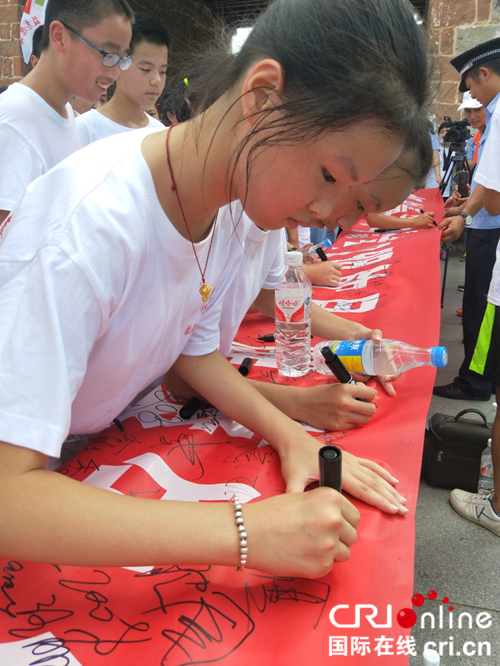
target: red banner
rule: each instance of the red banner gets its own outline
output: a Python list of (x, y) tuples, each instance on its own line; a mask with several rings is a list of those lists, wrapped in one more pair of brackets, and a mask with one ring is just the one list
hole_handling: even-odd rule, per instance
[[(253, 666), (257, 663), (290, 666), (334, 663), (408, 665), (409, 653), (423, 650), (411, 642), (414, 535), (414, 522), (424, 430), (435, 372), (432, 368), (419, 368), (406, 373), (396, 382), (397, 397), (390, 398), (380, 389), (376, 413), (368, 426), (345, 432), (325, 433), (306, 426), (322, 443), (333, 444), (386, 466), (400, 481), (398, 489), (408, 500), (409, 514), (405, 517), (390, 516), (354, 500), (362, 515), (358, 540), (347, 563), (336, 565), (330, 575), (315, 581), (266, 575), (250, 570), (240, 573), (228, 568), (197, 566), (146, 567), (142, 569), (84, 568), (0, 560), (0, 665), (13, 666), (28, 664), (80, 664), (84, 666), (178, 666), (207, 663)], [(125, 433), (112, 424), (60, 470), (65, 475), (115, 492), (154, 499), (197, 501), (228, 500), (236, 491), (243, 503), (285, 491), (277, 455), (267, 443), (213, 409), (197, 412), (189, 422), (179, 418), (179, 406), (159, 387), (134, 406), (122, 420)], [(376, 233), (361, 221), (353, 231), (341, 235), (329, 254), (342, 263), (342, 280), (337, 288), (314, 288), (314, 298), (322, 307), (383, 331), (384, 336), (426, 348), (438, 343), (440, 310), (439, 232), (435, 229)], [(235, 339), (233, 362), (238, 364), (243, 355), (257, 359), (249, 376), (266, 382), (312, 384), (331, 380), (311, 372), (299, 380), (279, 377), (269, 344), (258, 342), (257, 335), (273, 332), (273, 322), (261, 315), (248, 316)], [(439, 210), (441, 205), (438, 191), (421, 191), (410, 197), (397, 214), (418, 213), (418, 209)]]

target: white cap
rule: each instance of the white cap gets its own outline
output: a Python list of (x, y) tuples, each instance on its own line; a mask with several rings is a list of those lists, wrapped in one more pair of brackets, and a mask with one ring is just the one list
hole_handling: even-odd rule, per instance
[(285, 264), (294, 267), (298, 267), (302, 265), (303, 261), (303, 256), (302, 252), (298, 251), (287, 251), (285, 254)]
[(472, 97), (471, 93), (467, 90), (463, 95), (463, 99), (461, 104), (458, 108), (458, 111), (462, 110), (466, 108), (479, 108), (483, 105), (479, 101)]
[(423, 666), (440, 666), (440, 658), (439, 654), (436, 650), (426, 648), (423, 653)]

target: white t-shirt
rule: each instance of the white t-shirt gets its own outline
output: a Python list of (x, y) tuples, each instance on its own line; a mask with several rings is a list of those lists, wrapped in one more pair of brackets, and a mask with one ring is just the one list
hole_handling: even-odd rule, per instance
[(262, 288), (273, 290), (285, 269), (284, 258), (287, 246), (285, 230), (263, 231), (253, 224), (245, 215), (237, 229), (243, 244), (243, 255), (234, 273), (230, 278), (230, 284), (223, 298), (220, 322), (220, 342), (219, 349), (222, 354), (226, 356), (230, 354), (231, 344), (245, 315)]
[[(489, 134), (486, 142), (474, 176), (475, 180), (486, 188), (500, 192), (500, 103), (497, 103), (490, 121)], [(497, 247), (496, 260), (493, 272), (488, 295), (488, 302), (500, 307), (500, 243)]]
[[(76, 120), (76, 124), (82, 147), (99, 140), (120, 133), (124, 133), (134, 131), (134, 129), (119, 124), (111, 120), (93, 108), (92, 110), (78, 116)], [(145, 128), (166, 129), (164, 125), (157, 119), (148, 115), (149, 122)]]
[(43, 100), (36, 92), (21, 83), (13, 83), (0, 97), (0, 210), (11, 211), (27, 186), (38, 177), (46, 172), (81, 147), (75, 123), (75, 119), (71, 105), (66, 105), (67, 119), (63, 117)]
[(218, 349), (220, 306), (228, 276), (241, 261), (242, 244), (232, 228), (242, 206), (231, 214), (228, 206), (220, 211), (215, 229), (208, 238), (195, 245), (201, 266), (205, 266), (212, 233), (214, 238), (205, 277), (213, 289), (208, 305), (204, 307), (199, 292), (201, 278), (191, 243), (177, 232), (160, 207), (149, 168), (141, 154), (141, 143), (149, 130), (138, 130), (127, 135), (112, 137), (84, 148), (30, 186), (0, 230), (0, 368), (0, 441), (31, 448), (57, 458), (66, 435), (96, 432), (107, 426), (142, 389), (167, 370), (181, 353), (199, 355)]

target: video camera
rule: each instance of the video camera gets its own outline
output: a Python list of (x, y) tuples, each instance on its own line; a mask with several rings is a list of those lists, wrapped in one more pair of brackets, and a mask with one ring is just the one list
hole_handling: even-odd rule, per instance
[(466, 119), (459, 121), (451, 121), (451, 117), (445, 117), (444, 120), (451, 123), (446, 133), (443, 138), (443, 142), (456, 144), (461, 143), (465, 143), (471, 136), (469, 129), (469, 124)]

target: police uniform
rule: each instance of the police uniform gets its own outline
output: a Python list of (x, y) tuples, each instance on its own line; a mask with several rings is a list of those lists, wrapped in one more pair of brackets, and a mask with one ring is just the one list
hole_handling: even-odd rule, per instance
[[(433, 394), (441, 397), (466, 400), (489, 400), (491, 395), (491, 381), (469, 367), (471, 363), (487, 304), (487, 296), (496, 258), (496, 248), (500, 238), (500, 216), (491, 217), (483, 207), (473, 218), (472, 223), (467, 227), (466, 256), (466, 272), (463, 305), (463, 314), (464, 360), (453, 383), (447, 385), (434, 387)], [(475, 67), (486, 66), (490, 60), (500, 58), (500, 38), (496, 38), (473, 48), (450, 61), (461, 75), (460, 91), (464, 93), (467, 89), (464, 81), (469, 71)], [(486, 107), (487, 122), (486, 128), (480, 141), (478, 156), (479, 164), (485, 144), (488, 139), (490, 119), (500, 98), (500, 92)], [(471, 193), (478, 184), (473, 177)]]

